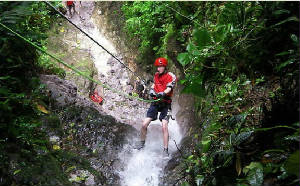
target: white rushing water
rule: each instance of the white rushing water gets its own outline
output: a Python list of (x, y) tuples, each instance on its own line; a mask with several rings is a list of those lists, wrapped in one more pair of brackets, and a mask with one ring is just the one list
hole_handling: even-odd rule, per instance
[[(111, 56), (104, 50), (94, 42), (81, 33), (80, 34), (79, 36), (81, 41), (85, 41), (80, 43), (80, 47), (81, 49), (85, 49), (89, 51), (94, 61), (95, 66), (98, 70), (99, 73), (100, 71), (103, 75), (107, 76), (109, 69), (110, 71), (110, 67), (107, 63), (107, 62)], [(113, 54), (115, 55), (116, 54), (116, 50), (112, 43), (108, 40), (106, 38), (103, 33), (99, 31), (99, 29), (95, 26), (87, 29), (85, 29), (91, 37)], [(90, 21), (91, 25), (95, 25), (93, 20), (91, 17)]]
[[(177, 146), (180, 143), (182, 136), (178, 125), (176, 121), (170, 119), (169, 126), (168, 125), (169, 131), (169, 158), (163, 158), (163, 139), (162, 128), (161, 124), (158, 120), (151, 122), (148, 128), (146, 141), (145, 146), (142, 150), (135, 150), (125, 148), (119, 155), (121, 160), (126, 163), (125, 168), (119, 173), (122, 181), (121, 182), (122, 186), (159, 186), (159, 180), (163, 173), (163, 169), (171, 157), (173, 152), (178, 151), (174, 141), (176, 141)], [(126, 153), (131, 150), (131, 153)], [(128, 146), (127, 148), (133, 148)]]

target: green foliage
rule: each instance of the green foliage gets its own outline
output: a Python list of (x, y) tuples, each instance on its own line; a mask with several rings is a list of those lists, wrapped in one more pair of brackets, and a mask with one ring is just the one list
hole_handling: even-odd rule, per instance
[[(299, 130), (296, 129), (298, 123), (286, 125), (277, 124), (272, 127), (262, 128), (257, 128), (250, 118), (257, 113), (256, 109), (249, 107), (242, 112), (240, 108), (245, 107), (245, 103), (247, 99), (246, 95), (250, 90), (252, 86), (250, 81), (242, 74), (233, 81), (230, 77), (224, 80), (225, 83), (213, 87), (213, 91), (208, 91), (209, 95), (205, 96), (205, 99), (198, 98), (202, 103), (197, 105), (196, 110), (203, 115), (205, 122), (201, 123), (202, 138), (197, 137), (198, 144), (196, 144), (195, 152), (186, 159), (187, 164), (186, 169), (190, 176), (193, 176), (193, 181), (205, 185), (222, 185), (226, 184), (237, 185), (261, 185), (266, 177), (273, 175), (278, 176), (278, 181), (292, 183), (290, 179), (296, 179), (292, 177), (298, 170), (297, 165), (298, 157), (291, 146), (293, 146), (299, 141)], [(268, 145), (271, 149), (265, 150), (262, 154), (258, 153), (248, 156), (247, 153), (260, 148), (254, 140), (259, 136), (269, 136), (271, 133), (283, 135), (279, 137), (274, 136), (278, 142), (274, 142)], [(226, 182), (221, 175), (233, 178), (233, 180)], [(278, 100), (278, 91), (273, 94)], [(280, 145), (288, 141), (290, 145)], [(236, 108), (240, 113), (233, 114)], [(264, 144), (264, 140), (258, 143)]]
[[(60, 76), (62, 78), (64, 78), (66, 74), (65, 75), (65, 71), (61, 68), (59, 68), (56, 62), (54, 62), (52, 58), (46, 54), (43, 53), (39, 55), (38, 62), (37, 64), (41, 71), (45, 74), (56, 74)], [(43, 49), (47, 50), (45, 46), (46, 44), (43, 40), (44, 47), (43, 45)]]
[[(45, 31), (48, 30), (51, 23), (51, 18), (57, 18), (51, 15), (51, 11), (47, 9), (47, 5), (42, 2), (0, 2), (1, 16), (1, 22), (6, 25), (15, 30), (16, 30), (24, 36), (32, 41), (40, 42), (47, 38)], [(2, 31), (4, 28), (1, 27), (0, 30)]]
[[(289, 77), (298, 81), (299, 49), (299, 2), (137, 2), (125, 2), (122, 8), (126, 21), (126, 32), (139, 43), (140, 61), (144, 64), (152, 64), (154, 56), (164, 56), (171, 59), (170, 52), (175, 55), (172, 59), (174, 63), (182, 66), (184, 77), (179, 82), (185, 86), (182, 93), (193, 93), (196, 97), (196, 112), (201, 113), (201, 122), (199, 126), (202, 130), (202, 136), (195, 138), (197, 142), (195, 151), (185, 159), (186, 166), (185, 175), (189, 175), (190, 179), (185, 180), (184, 185), (229, 185), (219, 174), (232, 178), (230, 185), (261, 185), (267, 176), (275, 176), (279, 183), (293, 183), (299, 170), (299, 151), (295, 150), (299, 140), (299, 131), (288, 123), (274, 123), (263, 128), (258, 128), (260, 120), (254, 118), (261, 115), (264, 108), (258, 107), (246, 101), (247, 97), (252, 88), (261, 86), (274, 76), (278, 76), (282, 79)], [(68, 172), (75, 165), (62, 158), (62, 149), (48, 156), (42, 154), (51, 151), (40, 127), (40, 116), (45, 114), (47, 100), (41, 93), (43, 89), (38, 80), (38, 73), (58, 73), (63, 76), (64, 72), (53, 65), (47, 56), (41, 55), (21, 40), (16, 39), (12, 34), (8, 33), (0, 27), (0, 57), (5, 60), (0, 64), (1, 73), (0, 80), (0, 136), (1, 180), (15, 176), (23, 175), (24, 185), (29, 184), (30, 175), (24, 173), (37, 171), (36, 166), (28, 166), (28, 162), (22, 160), (29, 156), (34, 156), (31, 162), (51, 162), (49, 166), (61, 173), (57, 164), (68, 164)], [(48, 10), (43, 2), (0, 2), (0, 21), (42, 47), (46, 45), (45, 41), (46, 37), (45, 32), (51, 24), (52, 12)], [(274, 139), (271, 143), (261, 145), (258, 152), (254, 151), (258, 142), (253, 141), (263, 135), (270, 135), (270, 139)], [(11, 152), (24, 155), (13, 169), (8, 169), (11, 158), (7, 152)], [(54, 129), (61, 126), (56, 117), (49, 116), (50, 124)], [(279, 99), (278, 93), (271, 90), (270, 99)], [(16, 184), (8, 181), (4, 185)], [(75, 128), (69, 132), (73, 133)]]
[[(299, 64), (299, 34), (298, 25), (299, 21), (298, 14), (298, 3), (274, 2), (195, 2), (191, 3), (179, 2), (126, 2), (122, 8), (126, 21), (125, 31), (132, 37), (137, 39), (139, 43), (140, 55), (140, 60), (147, 64), (152, 63), (155, 56), (168, 56), (168, 48), (170, 39), (173, 38), (182, 49), (183, 52), (177, 51), (177, 60), (184, 68), (185, 75), (200, 75), (203, 77), (202, 81), (212, 80), (217, 82), (221, 81), (226, 77), (236, 76), (240, 72), (246, 73), (251, 78), (257, 78), (257, 73), (280, 74), (289, 72), (298, 73), (295, 69)], [(199, 84), (198, 80), (190, 79), (187, 76), (184, 85), (188, 86), (195, 82)]]
[(7, 24), (11, 24), (11, 25), (23, 22), (24, 19), (32, 13), (30, 10), (30, 4), (31, 6), (32, 2), (2, 2), (0, 3), (1, 15), (1, 22)]
[[(0, 124), (0, 150), (1, 164), (0, 168), (1, 184), (7, 185), (16, 184), (16, 179), (19, 180), (18, 184), (25, 185), (29, 185), (32, 180), (32, 175), (37, 175), (40, 170), (36, 168), (45, 162), (54, 163), (50, 167), (57, 171), (58, 165), (53, 157), (45, 155), (50, 151), (48, 141), (45, 134), (41, 129), (41, 121), (40, 117), (47, 113), (47, 106), (48, 98), (41, 93), (44, 92), (44, 86), (40, 84), (38, 74), (44, 71), (53, 72), (55, 68), (51, 68), (44, 63), (44, 59), (41, 58), (36, 50), (23, 41), (18, 39), (2, 27), (0, 27), (0, 58), (4, 60), (0, 64), (1, 73), (0, 80)], [(23, 36), (43, 47), (46, 37), (45, 32), (49, 29), (51, 22), (54, 17), (43, 2), (0, 2), (0, 22), (15, 30)], [(9, 166), (12, 161), (15, 167)], [(60, 182), (66, 180), (60, 177)], [(12, 158), (11, 154), (17, 157)], [(61, 175), (55, 174), (59, 177)]]
[[(206, 29), (202, 28), (203, 29), (195, 29), (193, 33), (193, 38), (194, 44), (199, 48), (197, 49), (201, 50), (205, 47), (211, 44), (212, 43), (212, 39), (210, 34)], [(188, 48), (187, 51), (189, 51)], [(192, 50), (194, 50), (193, 48)]]
[[(4, 63), (1, 63), (1, 76), (0, 80), (1, 88), (0, 94), (1, 96), (0, 101), (1, 109), (2, 121), (6, 124), (1, 126), (5, 128), (9, 126), (12, 134), (16, 137), (18, 133), (26, 134), (25, 130), (26, 126), (28, 130), (28, 134), (32, 133), (32, 127), (37, 127), (38, 125), (35, 115), (41, 113), (36, 107), (36, 101), (45, 98), (39, 93), (44, 89), (39, 83), (37, 75), (38, 67), (40, 65), (37, 61), (38, 57), (37, 53), (29, 46), (21, 40), (16, 40), (9, 32), (1, 32), (2, 36), (0, 41), (1, 47), (1, 57), (5, 59)], [(49, 12), (43, 2), (1, 2), (0, 9), (6, 9), (2, 13), (1, 17), (4, 23), (18, 30), (24, 35), (34, 41), (41, 42), (45, 36), (43, 34), (50, 24)], [(0, 27), (0, 32), (5, 28)], [(33, 118), (30, 113), (34, 116)]]
[[(223, 185), (227, 183), (219, 183), (222, 178), (218, 177), (218, 172), (223, 168), (233, 169), (232, 176), (236, 178), (240, 176), (233, 185), (261, 185), (265, 176), (268, 176), (267, 167), (272, 167), (272, 173), (280, 177), (280, 181), (288, 179), (290, 175), (284, 170), (283, 163), (287, 158), (281, 159), (280, 163), (272, 161), (271, 165), (261, 163), (258, 155), (243, 161), (242, 157), (245, 153), (239, 152), (249, 143), (258, 136), (269, 133), (278, 135), (275, 141), (270, 144), (269, 150), (276, 149), (285, 157), (291, 154), (295, 150), (279, 144), (285, 139), (294, 145), (298, 136), (290, 125), (275, 123), (268, 127), (259, 129), (260, 120), (254, 117), (262, 115), (262, 108), (246, 100), (252, 88), (264, 85), (273, 77), (288, 78), (298, 81), (299, 73), (299, 2), (292, 3), (282, 2), (136, 2), (124, 3), (123, 10), (126, 20), (126, 32), (140, 42), (140, 57), (146, 65), (152, 63), (154, 57), (160, 55), (165, 56), (182, 66), (184, 77), (178, 82), (184, 86), (182, 93), (193, 93), (196, 97), (196, 110), (202, 120), (206, 118), (207, 122), (198, 123), (202, 129), (202, 136), (196, 145), (196, 153), (188, 157), (186, 171), (193, 181), (186, 181), (185, 185)], [(267, 99), (277, 100), (280, 96), (278, 92), (271, 90)], [(171, 47), (173, 41), (176, 41), (176, 47)], [(277, 155), (270, 154), (272, 158), (276, 159)], [(289, 131), (280, 133), (280, 129)], [(176, 59), (170, 55), (175, 53)], [(170, 48), (177, 51), (169, 51)], [(233, 175), (236, 170), (237, 175)], [(246, 163), (249, 167), (245, 168)]]
[(291, 174), (293, 174), (297, 176), (299, 179), (299, 166), (296, 165), (299, 165), (299, 150), (297, 151), (290, 155), (290, 156), (287, 160), (285, 166), (287, 172)]
[(163, 2), (126, 2), (122, 8), (122, 12), (123, 11), (126, 18), (126, 31), (132, 38), (136, 37), (140, 43), (139, 48), (142, 58), (154, 52), (159, 50), (158, 44), (159, 42), (163, 43), (163, 35), (168, 32), (168, 26), (166, 23), (172, 18), (166, 13), (166, 9)]
[[(217, 7), (220, 12), (217, 21), (209, 22), (200, 28), (195, 25), (192, 36), (186, 47), (186, 52), (178, 54), (177, 60), (184, 67), (185, 77), (184, 86), (192, 86), (192, 84), (202, 84), (209, 81), (219, 82), (242, 71), (252, 78), (258, 78), (253, 72), (264, 72), (276, 74), (281, 74), (287, 71), (298, 74), (298, 70), (295, 67), (299, 65), (299, 43), (297, 35), (300, 32), (296, 30), (288, 30), (293, 24), (295, 28), (299, 21), (295, 14), (295, 10), (281, 9), (288, 5), (284, 3), (265, 4), (250, 2), (231, 2), (222, 4)], [(276, 41), (282, 41), (276, 50), (281, 53), (269, 53), (268, 56), (264, 55), (265, 51), (275, 51), (270, 48), (272, 42), (264, 40), (264, 43), (260, 42), (252, 42), (263, 36), (268, 36), (265, 38), (276, 38)], [(189, 77), (194, 75), (201, 76), (203, 79), (191, 79)], [(286, 19), (284, 18), (279, 19), (278, 14), (288, 14), (283, 17), (292, 16)], [(278, 23), (271, 26), (267, 23), (277, 21)], [(207, 3), (204, 5), (208, 8), (213, 5)], [(262, 20), (259, 18), (268, 16), (268, 19)], [(286, 51), (280, 51), (284, 48), (291, 48)], [(272, 61), (270, 65), (264, 61)], [(281, 24), (287, 24), (288, 28)], [(206, 17), (211, 16), (205, 13)], [(277, 30), (274, 32), (275, 26)]]
[(122, 9), (125, 17), (126, 23), (124, 30), (125, 30), (131, 39), (136, 40), (139, 46), (139, 61), (144, 64), (153, 64), (153, 58), (159, 56), (164, 56), (168, 58), (167, 54), (173, 44), (170, 44), (170, 40), (174, 38), (175, 42), (179, 41), (184, 42), (188, 39), (184, 36), (188, 32), (189, 26), (184, 19), (173, 11), (171, 8), (178, 7), (184, 8), (186, 12), (190, 11), (190, 7), (187, 3), (173, 2), (169, 3), (165, 2), (156, 2), (127, 2), (123, 4)]
[(246, 166), (243, 170), (243, 172), (246, 176), (246, 178), (248, 182), (251, 186), (258, 186), (262, 185), (263, 181), (263, 167), (261, 163), (257, 162), (251, 162), (250, 165)]

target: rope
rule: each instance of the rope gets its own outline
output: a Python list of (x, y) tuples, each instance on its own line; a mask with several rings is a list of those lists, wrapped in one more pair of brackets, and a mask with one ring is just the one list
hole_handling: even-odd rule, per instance
[(134, 75), (139, 78), (139, 79), (145, 83), (146, 83), (144, 79), (139, 76), (135, 73), (128, 67), (119, 59), (109, 51), (103, 46), (100, 44), (88, 34), (80, 28), (75, 24), (59, 11), (50, 3), (48, 1), (44, 1), (45, 3), (53, 9), (61, 16), (65, 19), (75, 27), (81, 32), (84, 34), (90, 39), (94, 42), (110, 55), (120, 63), (126, 68)]
[(34, 47), (40, 51), (48, 55), (54, 59), (58, 62), (77, 73), (77, 74), (86, 78), (91, 81), (92, 81), (101, 86), (112, 91), (113, 92), (123, 96), (127, 98), (136, 99), (140, 101), (151, 103), (152, 102), (156, 102), (161, 100), (162, 99), (154, 100), (147, 100), (137, 97), (129, 95), (123, 92), (122, 92), (110, 87), (111, 86), (106, 85), (101, 82), (90, 77), (76, 68), (68, 64), (62, 60), (58, 58), (52, 54), (49, 53), (43, 49), (27, 39), (22, 36), (11, 29), (0, 22), (0, 25), (9, 31), (13, 33), (20, 38)]

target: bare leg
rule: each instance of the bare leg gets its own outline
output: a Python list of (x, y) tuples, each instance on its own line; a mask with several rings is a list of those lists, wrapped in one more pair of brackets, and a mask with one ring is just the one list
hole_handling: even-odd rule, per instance
[(168, 147), (169, 138), (168, 127), (168, 121), (166, 120), (162, 120), (162, 125), (163, 139), (164, 148), (167, 149)]
[(71, 6), (68, 6), (69, 13), (69, 17), (70, 19), (72, 15), (71, 12)]
[(147, 132), (147, 128), (152, 120), (152, 118), (148, 118), (147, 116), (143, 122), (141, 130), (141, 141), (145, 141)]
[(75, 4), (72, 5), (73, 11), (73, 15), (76, 14), (75, 5)]

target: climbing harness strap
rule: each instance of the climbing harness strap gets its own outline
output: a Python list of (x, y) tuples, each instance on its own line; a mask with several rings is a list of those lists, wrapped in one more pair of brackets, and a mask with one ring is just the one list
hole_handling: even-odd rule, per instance
[(172, 115), (171, 111), (172, 111), (171, 107), (171, 103), (163, 102), (164, 101), (160, 101), (158, 102), (152, 103), (159, 106), (160, 107), (166, 107), (167, 105), (168, 109), (167, 116), (169, 119), (175, 120), (175, 119)]
[(49, 56), (54, 59), (59, 63), (72, 70), (78, 75), (82, 76), (91, 81), (103, 87), (112, 91), (113, 92), (123, 96), (130, 99), (134, 99), (145, 102), (149, 102), (148, 103), (160, 101), (161, 100), (148, 100), (133, 96), (127, 94), (123, 92), (117, 90), (109, 86), (104, 84), (98, 80), (96, 80), (87, 75), (76, 68), (68, 64), (62, 60), (50, 53), (49, 53), (34, 43), (25, 38), (11, 29), (0, 22), (0, 25), (20, 38), (34, 47), (43, 53), (47, 54)]

